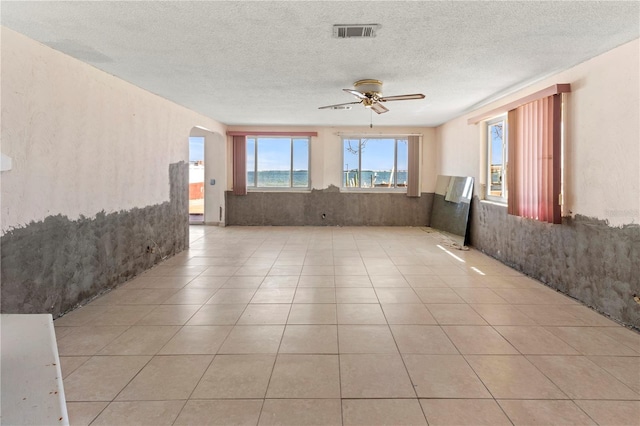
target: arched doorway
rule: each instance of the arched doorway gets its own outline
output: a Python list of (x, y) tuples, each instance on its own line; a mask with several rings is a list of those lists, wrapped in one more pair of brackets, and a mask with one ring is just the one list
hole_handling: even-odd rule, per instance
[(205, 194), (204, 195), (205, 176), (204, 149), (205, 141), (205, 137), (201, 136), (189, 136), (189, 224), (204, 224)]
[(201, 127), (193, 127), (189, 136), (190, 157), (190, 171), (189, 200), (190, 208), (189, 216), (191, 224), (224, 225), (225, 205), (224, 193), (226, 186), (226, 138), (220, 134)]

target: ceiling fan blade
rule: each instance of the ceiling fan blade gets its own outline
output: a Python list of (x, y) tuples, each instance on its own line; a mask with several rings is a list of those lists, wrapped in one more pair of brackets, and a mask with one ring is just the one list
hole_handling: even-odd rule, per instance
[(408, 95), (387, 96), (377, 99), (381, 102), (393, 101), (406, 100), (411, 100), (424, 99), (426, 95), (422, 94), (406, 94)]
[(343, 89), (343, 91), (347, 92), (359, 98), (360, 99), (366, 99), (367, 97), (365, 94), (356, 90), (350, 89)]
[(378, 114), (380, 114), (385, 113), (389, 111), (386, 107), (381, 104), (377, 103), (373, 103), (370, 108), (375, 112)]
[(359, 104), (362, 102), (360, 101), (356, 101), (354, 102), (344, 103), (332, 105), (324, 106), (317, 108), (320, 109), (328, 109), (340, 107), (350, 105)]

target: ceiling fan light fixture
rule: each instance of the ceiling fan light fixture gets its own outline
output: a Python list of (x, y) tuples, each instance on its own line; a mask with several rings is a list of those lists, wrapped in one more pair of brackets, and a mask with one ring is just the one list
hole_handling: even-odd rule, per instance
[(354, 82), (354, 89), (363, 93), (380, 94), (382, 91), (382, 81), (373, 79), (365, 79)]

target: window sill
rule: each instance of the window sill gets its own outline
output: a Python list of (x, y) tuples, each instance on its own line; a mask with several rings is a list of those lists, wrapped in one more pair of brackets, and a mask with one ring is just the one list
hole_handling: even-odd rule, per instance
[[(405, 194), (408, 192), (403, 188), (374, 188), (376, 189), (368, 188), (340, 188), (340, 193), (368, 193), (372, 194), (379, 193), (390, 193)], [(310, 193), (313, 188), (247, 188), (247, 193)]]
[(311, 192), (311, 188), (285, 188), (287, 187), (275, 188), (277, 187), (271, 188), (266, 187), (264, 188), (247, 188), (247, 192), (252, 193), (262, 193), (262, 192), (266, 193), (270, 192), (297, 193), (307, 193)]
[(346, 188), (342, 187), (344, 188), (340, 188), (340, 191), (346, 193), (393, 193), (406, 194), (406, 188)]

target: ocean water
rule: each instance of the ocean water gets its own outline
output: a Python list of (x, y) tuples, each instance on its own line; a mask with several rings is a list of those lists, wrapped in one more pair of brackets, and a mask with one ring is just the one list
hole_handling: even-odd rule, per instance
[[(362, 180), (360, 187), (364, 188), (379, 187), (387, 187), (391, 181), (391, 171), (361, 171), (361, 177), (354, 171), (343, 172), (343, 181), (341, 185), (351, 187), (358, 187), (358, 179)], [(291, 172), (287, 171), (268, 170), (270, 171), (257, 171), (257, 187), (290, 187)], [(309, 180), (308, 171), (293, 171), (293, 187), (298, 187), (305, 188), (309, 186)], [(407, 178), (407, 171), (397, 171), (398, 186), (406, 186)], [(254, 187), (255, 172), (249, 171), (247, 174), (247, 183), (248, 187)]]
[[(355, 171), (347, 172), (343, 172), (343, 186), (354, 187), (358, 187), (358, 179), (361, 179), (360, 187), (364, 188), (379, 187), (387, 187), (391, 182), (391, 186), (393, 186), (392, 174), (391, 171), (368, 171), (362, 170), (360, 178)], [(398, 186), (406, 186), (407, 178), (407, 171), (397, 171), (397, 182)]]
[[(269, 170), (271, 171), (259, 171), (257, 176), (258, 180), (257, 185), (259, 187), (290, 187), (291, 172), (287, 171)], [(309, 182), (308, 171), (293, 171), (293, 187), (301, 187), (305, 188), (309, 186)], [(247, 173), (247, 187), (255, 187), (254, 182), (255, 174), (252, 170)]]

